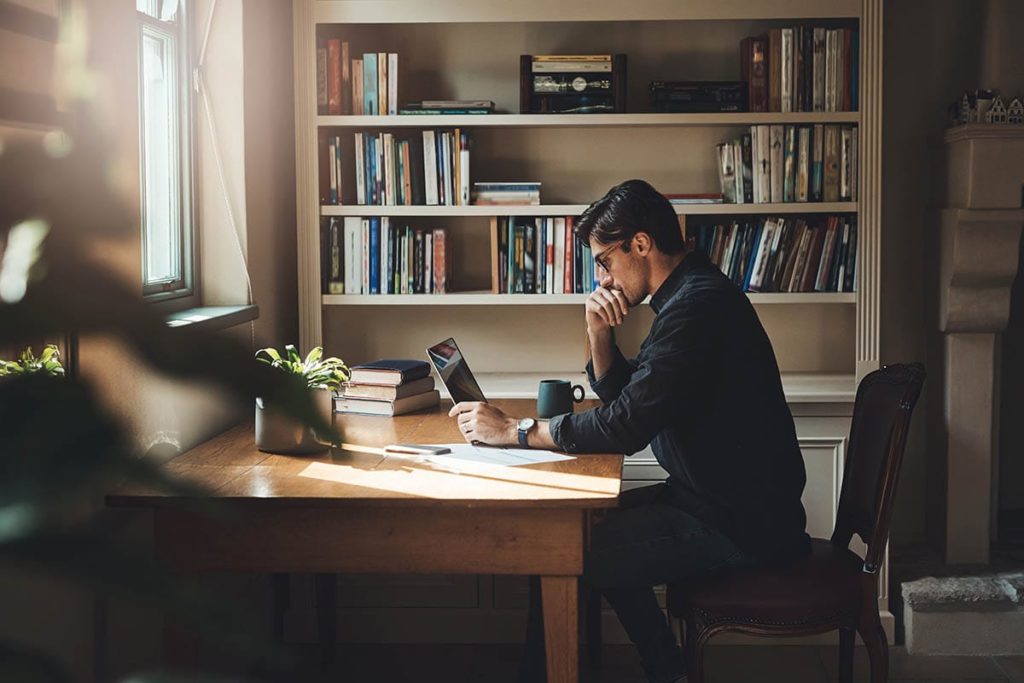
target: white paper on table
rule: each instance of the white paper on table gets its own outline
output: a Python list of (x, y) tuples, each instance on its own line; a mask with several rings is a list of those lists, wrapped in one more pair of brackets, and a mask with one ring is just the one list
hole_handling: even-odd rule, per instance
[(518, 466), (561, 461), (574, 459), (575, 457), (547, 450), (531, 449), (504, 448), (485, 446), (480, 446), (464, 443), (451, 443), (449, 444), (433, 444), (447, 447), (451, 449), (451, 453), (427, 456), (427, 459), (438, 464), (456, 466), (461, 462), (470, 462), (494, 465), (513, 466)]

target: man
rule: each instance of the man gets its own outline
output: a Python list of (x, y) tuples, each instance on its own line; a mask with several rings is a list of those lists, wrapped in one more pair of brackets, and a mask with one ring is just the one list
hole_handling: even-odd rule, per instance
[[(497, 445), (525, 443), (532, 447), (578, 452), (637, 452), (649, 444), (660, 465), (669, 473), (665, 483), (623, 493), (619, 506), (594, 528), (584, 567), (583, 582), (598, 589), (611, 604), (639, 653), (649, 681), (667, 683), (686, 679), (682, 655), (655, 598), (652, 586), (722, 569), (792, 559), (810, 550), (801, 498), (806, 473), (771, 344), (748, 298), (700, 251), (686, 248), (672, 205), (645, 181), (630, 180), (612, 189), (583, 213), (574, 230), (607, 274), (585, 303), (586, 321), (592, 360), (586, 367), (592, 387), (604, 404), (597, 409), (554, 417), (548, 422), (520, 421), (488, 403), (461, 403), (451, 408), (466, 439)], [(637, 357), (627, 361), (614, 342), (613, 329), (649, 295), (655, 318)]]

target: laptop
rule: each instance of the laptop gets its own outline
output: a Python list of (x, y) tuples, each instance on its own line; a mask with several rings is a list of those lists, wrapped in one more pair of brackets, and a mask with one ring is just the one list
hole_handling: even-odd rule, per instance
[(485, 397), (454, 339), (449, 338), (427, 349), (427, 355), (454, 403), (475, 401), (482, 402), (487, 402)]

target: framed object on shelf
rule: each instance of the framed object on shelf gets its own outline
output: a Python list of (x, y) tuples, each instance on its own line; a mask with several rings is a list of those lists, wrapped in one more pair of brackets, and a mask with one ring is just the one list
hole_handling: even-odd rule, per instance
[(520, 114), (601, 114), (626, 112), (626, 54), (588, 54), (584, 55), (520, 55)]

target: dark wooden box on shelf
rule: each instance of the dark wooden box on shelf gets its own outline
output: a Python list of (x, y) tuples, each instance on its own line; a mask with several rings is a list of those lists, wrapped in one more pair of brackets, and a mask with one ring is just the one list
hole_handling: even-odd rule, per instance
[[(611, 54), (611, 71), (571, 71), (533, 72), (534, 55), (520, 55), (520, 114), (591, 113), (626, 113), (626, 54)], [(566, 87), (561, 92), (537, 87), (535, 77), (550, 77), (550, 86), (560, 82)], [(593, 83), (608, 81), (608, 87), (595, 87)]]

